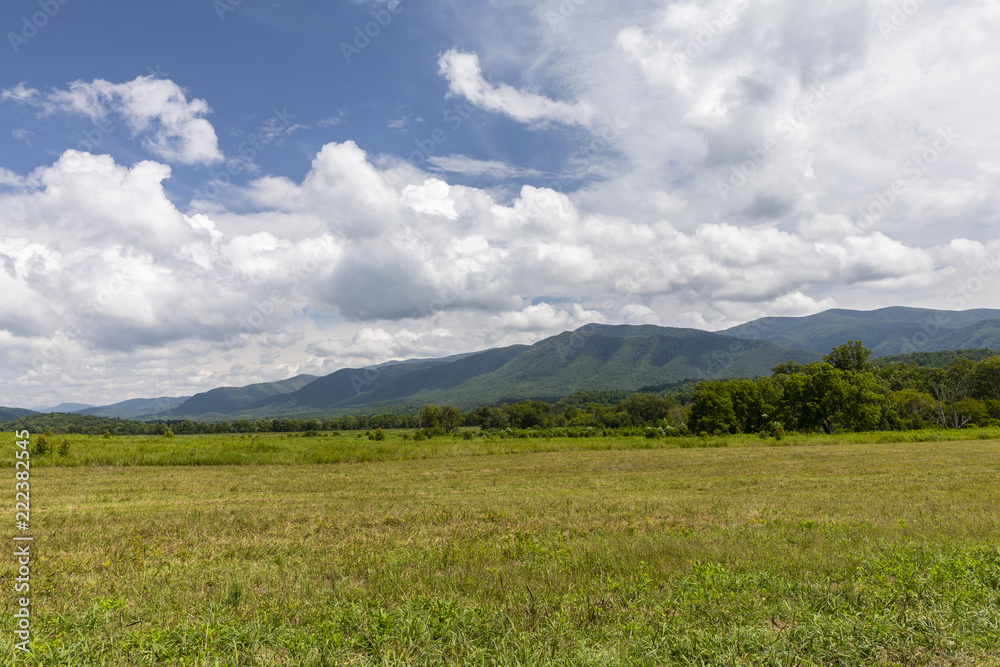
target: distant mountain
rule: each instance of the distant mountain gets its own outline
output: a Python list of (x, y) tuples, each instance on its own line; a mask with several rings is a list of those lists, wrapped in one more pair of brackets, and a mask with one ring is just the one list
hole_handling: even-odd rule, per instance
[(323, 377), (301, 375), (283, 381), (214, 389), (186, 398), (135, 399), (97, 408), (80, 404), (65, 404), (49, 409), (78, 412), (91, 415), (140, 419), (192, 419), (206, 421), (284, 417), (321, 417), (347, 414), (413, 412), (426, 403), (451, 404), (467, 411), (478, 406), (531, 399), (553, 402), (580, 391), (636, 391), (648, 387), (688, 386), (701, 379), (768, 376), (775, 365), (786, 361), (813, 362), (848, 340), (860, 340), (879, 356), (967, 349), (1000, 349), (1000, 310), (937, 311), (896, 306), (874, 311), (832, 310), (806, 317), (761, 319), (721, 332), (651, 326), (616, 326), (592, 324), (528, 345), (517, 345), (435, 359), (410, 359), (355, 369), (343, 369)]
[(191, 397), (163, 397), (147, 399), (132, 399), (109, 405), (78, 410), (79, 414), (107, 417), (114, 417), (126, 419), (149, 418), (156, 417), (168, 412)]
[(249, 418), (268, 415), (313, 416), (355, 413), (412, 411), (427, 403), (452, 404), (464, 410), (480, 405), (531, 399), (554, 401), (580, 390), (615, 389), (635, 391), (642, 387), (691, 379), (769, 375), (771, 367), (790, 359), (803, 363), (820, 359), (819, 353), (784, 348), (768, 341), (744, 341), (724, 335), (692, 329), (680, 329), (651, 326), (624, 326), (588, 325), (574, 332), (567, 332), (530, 345), (518, 345), (475, 353), (443, 364), (432, 361), (364, 369), (344, 369), (306, 385), (299, 390), (266, 399), (231, 417)]
[(224, 415), (247, 409), (264, 399), (277, 395), (295, 391), (318, 379), (315, 375), (302, 374), (286, 380), (266, 383), (259, 383), (241, 387), (223, 387), (197, 394), (185, 400), (176, 407), (156, 416), (163, 419), (203, 418), (207, 415)]
[(33, 414), (37, 414), (37, 411), (22, 408), (0, 407), (0, 422), (15, 420)]
[(1000, 310), (984, 309), (961, 311), (941, 311), (903, 307), (892, 307), (871, 311), (861, 311), (836, 309), (805, 317), (785, 317), (760, 319), (720, 332), (737, 337), (766, 340), (788, 347), (805, 349), (826, 354), (834, 347), (850, 340), (860, 340), (879, 357), (916, 352), (981, 348), (1000, 349)]
[(88, 404), (66, 402), (52, 407), (38, 407), (32, 408), (32, 412), (43, 413), (50, 413), (54, 412), (65, 413), (78, 413), (95, 406)]

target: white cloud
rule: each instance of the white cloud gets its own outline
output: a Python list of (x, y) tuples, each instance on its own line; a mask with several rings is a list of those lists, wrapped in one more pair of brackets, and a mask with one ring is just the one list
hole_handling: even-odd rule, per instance
[(24, 143), (29, 146), (31, 145), (31, 138), (35, 133), (24, 128), (17, 128), (11, 131), (11, 136), (19, 141)]
[(170, 162), (185, 164), (208, 164), (222, 159), (214, 129), (203, 116), (211, 111), (203, 99), (188, 100), (185, 90), (172, 81), (145, 75), (125, 83), (115, 84), (99, 78), (91, 82), (75, 81), (65, 89), (57, 89), (47, 93), (26, 87), (23, 83), (2, 92), (0, 99), (10, 100), (38, 107), (45, 116), (57, 112), (83, 115), (100, 122), (110, 116), (120, 116), (135, 135), (141, 138), (143, 146), (153, 154)]
[(444, 172), (481, 176), (485, 176), (496, 179), (507, 179), (519, 177), (542, 176), (542, 171), (517, 167), (498, 160), (482, 160), (463, 155), (452, 155), (445, 156), (430, 156), (427, 161)]
[[(0, 291), (0, 378), (43, 403), (53, 386), (66, 387), (61, 399), (180, 393), (294, 372), (324, 372), (396, 358), (438, 356), (533, 340), (593, 321), (721, 328), (761, 316), (811, 314), (828, 308), (915, 305), (943, 308), (994, 307), (1000, 254), (995, 215), (1000, 205), (1000, 130), (994, 121), (1000, 90), (990, 84), (1000, 68), (1000, 52), (991, 46), (1000, 27), (1000, 8), (983, 4), (926, 3), (904, 27), (883, 39), (877, 23), (892, 3), (842, 2), (583, 3), (553, 29), (544, 18), (559, 2), (509, 2), (538, 23), (513, 47), (510, 27), (477, 36), (476, 54), (452, 49), (438, 59), (451, 95), (548, 133), (545, 145), (568, 145), (561, 173), (588, 178), (561, 188), (541, 187), (543, 175), (484, 155), (431, 156), (432, 174), (397, 157), (370, 155), (354, 141), (323, 145), (303, 178), (264, 176), (222, 201), (174, 205), (163, 191), (171, 170), (158, 162), (117, 165), (111, 158), (72, 152), (29, 175), (0, 170)], [(128, 112), (151, 121), (139, 134), (153, 145), (164, 114), (135, 108), (120, 87), (96, 82), (55, 94), (16, 85), (2, 94), (9, 101), (90, 116)], [(456, 185), (451, 174), (531, 181), (513, 192)], [(181, 94), (171, 98), (180, 118), (203, 121), (207, 108)], [(912, 170), (940, 130), (951, 127), (959, 139)], [(691, 40), (730, 7), (733, 19), (690, 53)], [(477, 53), (490, 71), (519, 72), (519, 87), (485, 80)], [(885, 210), (868, 221), (863, 213), (875, 203)], [(175, 135), (188, 136), (177, 119)], [(721, 197), (719, 182), (733, 189)]]
[(592, 113), (590, 106), (584, 102), (570, 103), (556, 101), (539, 94), (522, 91), (506, 84), (492, 85), (483, 78), (478, 55), (451, 49), (440, 56), (438, 62), (441, 75), (449, 81), (449, 94), (463, 97), (476, 106), (485, 110), (505, 114), (520, 122), (527, 123), (550, 121), (573, 125), (587, 125), (590, 121)]

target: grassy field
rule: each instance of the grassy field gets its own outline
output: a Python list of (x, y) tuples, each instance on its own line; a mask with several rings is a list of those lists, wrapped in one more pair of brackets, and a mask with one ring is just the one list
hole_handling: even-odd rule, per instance
[(894, 442), (886, 435), (770, 440), (524, 439), (403, 441), (397, 433), (380, 443), (354, 437), (217, 436), (162, 438), (69, 438), (69, 452), (32, 459), (32, 517), (35, 557), (32, 573), (33, 656), (14, 655), (13, 647), (14, 561), (5, 560), (0, 611), (9, 622), (0, 649), (2, 664), (75, 665), (621, 665), (1000, 665), (1000, 442), (994, 433), (963, 432), (964, 441)]

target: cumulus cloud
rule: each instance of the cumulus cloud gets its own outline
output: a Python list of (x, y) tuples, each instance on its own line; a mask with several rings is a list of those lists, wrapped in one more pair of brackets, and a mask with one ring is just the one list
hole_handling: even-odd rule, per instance
[(13, 101), (37, 107), (44, 116), (58, 112), (82, 115), (96, 121), (102, 121), (109, 116), (120, 116), (136, 136), (140, 137), (144, 147), (159, 158), (181, 164), (208, 164), (222, 159), (214, 129), (204, 116), (210, 112), (207, 102), (201, 99), (188, 100), (186, 91), (169, 79), (156, 78), (152, 75), (145, 75), (128, 82), (116, 84), (100, 78), (90, 82), (76, 81), (65, 88), (45, 92), (26, 87), (23, 83), (0, 93), (0, 99)]
[[(477, 54), (452, 49), (438, 59), (450, 93), (569, 145), (562, 172), (587, 179), (555, 178), (486, 156), (431, 156), (427, 171), (394, 156), (369, 155), (363, 142), (332, 142), (319, 149), (303, 177), (265, 176), (231, 191), (231, 201), (176, 203), (165, 194), (171, 168), (157, 161), (117, 164), (112, 158), (71, 151), (31, 174), (0, 170), (0, 376), (45, 403), (54, 385), (94, 403), (112, 376), (119, 396), (179, 393), (303, 372), (325, 372), (398, 358), (438, 356), (539, 339), (592, 321), (720, 329), (761, 316), (804, 315), (835, 307), (876, 307), (896, 304), (954, 308), (992, 307), (1000, 261), (995, 212), (1000, 208), (1000, 130), (993, 121), (1000, 91), (986, 84), (1000, 67), (1000, 51), (990, 46), (1000, 25), (1000, 10), (990, 5), (925, 4), (903, 26), (882, 34), (891, 3), (699, 2), (576, 5), (573, 15), (553, 29), (544, 17), (558, 2), (532, 3), (538, 36), (511, 56), (509, 31), (482, 38), (483, 63), (501, 60), (557, 94), (486, 81)], [(217, 155), (215, 138), (185, 123), (205, 120), (208, 107), (165, 80), (138, 79), (163, 93), (149, 108), (130, 101), (128, 85), (97, 81), (50, 93), (16, 85), (3, 98), (51, 113), (135, 115), (134, 129), (164, 161), (209, 161)], [(458, 186), (452, 174), (511, 181), (509, 190)], [(949, 128), (955, 141), (934, 145)]]
[[(845, 216), (816, 214), (793, 231), (708, 222), (686, 232), (665, 221), (650, 225), (588, 211), (568, 195), (528, 185), (513, 200), (502, 204), (487, 191), (454, 185), (424, 172), (380, 165), (353, 143), (325, 145), (301, 182), (267, 177), (236, 191), (253, 210), (216, 216), (179, 211), (162, 190), (170, 168), (150, 161), (123, 167), (110, 158), (68, 150), (57, 162), (26, 177), (8, 176), (19, 187), (0, 195), (0, 215), (5, 231), (0, 247), (0, 287), (9, 295), (0, 311), (0, 333), (10, 344), (3, 353), (9, 378), (39, 389), (56, 377), (67, 386), (88, 386), (100, 376), (94, 365), (111, 372), (180, 372), (188, 389), (242, 381), (254, 367), (318, 372), (411, 356), (438, 356), (533, 340), (591, 322), (646, 323), (719, 328), (767, 314), (805, 314), (836, 305), (834, 298), (810, 294), (811, 288), (933, 289), (939, 276), (995, 257), (998, 244), (956, 239), (942, 246), (916, 247), (857, 224)], [(271, 215), (285, 222), (258, 229)]]
[(449, 81), (449, 94), (465, 98), (474, 105), (485, 110), (505, 114), (520, 122), (527, 123), (550, 121), (572, 125), (588, 125), (592, 114), (590, 106), (582, 102), (570, 103), (553, 100), (543, 95), (523, 91), (506, 84), (493, 85), (483, 78), (478, 55), (451, 49), (440, 56), (438, 61), (440, 74)]

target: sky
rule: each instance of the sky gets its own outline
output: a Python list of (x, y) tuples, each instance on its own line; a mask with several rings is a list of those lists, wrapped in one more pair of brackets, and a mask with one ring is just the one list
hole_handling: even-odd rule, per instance
[(701, 1), (495, 0), (463, 4), (448, 0), (174, 0), (158, 3), (117, 0), (7, 0), (0, 10), (0, 405), (34, 407), (69, 401), (100, 405), (137, 397), (174, 396), (408, 358), (436, 357), (541, 339), (592, 322), (722, 329), (760, 317), (809, 315), (831, 308), (871, 309), (900, 305), (952, 310), (999, 306), (1000, 92), (1000, 2), (935, 0), (707, 0)]

